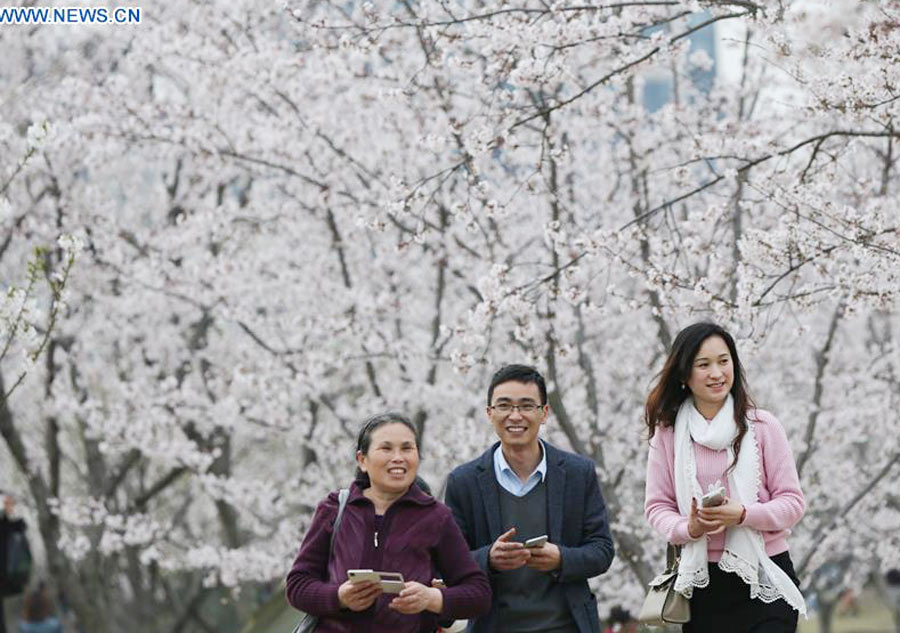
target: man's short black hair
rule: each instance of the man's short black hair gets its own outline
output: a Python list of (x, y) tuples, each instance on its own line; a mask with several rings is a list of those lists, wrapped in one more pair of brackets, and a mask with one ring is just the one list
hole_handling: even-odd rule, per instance
[(532, 383), (537, 385), (541, 399), (540, 404), (544, 406), (547, 402), (547, 392), (544, 378), (536, 368), (532, 366), (517, 364), (511, 364), (503, 367), (494, 374), (491, 380), (487, 395), (487, 405), (491, 406), (493, 393), (496, 386), (503, 383), (514, 381), (528, 384)]

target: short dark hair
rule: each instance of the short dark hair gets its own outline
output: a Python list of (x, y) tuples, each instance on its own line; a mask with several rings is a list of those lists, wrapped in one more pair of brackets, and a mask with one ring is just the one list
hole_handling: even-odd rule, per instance
[[(402, 424), (411, 430), (414, 436), (416, 446), (418, 449), (420, 442), (419, 434), (415, 426), (408, 417), (401, 413), (394, 411), (389, 411), (373, 415), (365, 420), (358, 434), (357, 441), (357, 450), (363, 454), (367, 454), (371, 444), (372, 433), (379, 428), (388, 424), (394, 423), (398, 423)], [(356, 479), (361, 481), (368, 485), (368, 475), (357, 467)]]
[(610, 624), (626, 624), (631, 623), (634, 619), (630, 611), (624, 608), (620, 605), (616, 605), (612, 607), (608, 620)]
[(521, 364), (510, 364), (502, 367), (493, 375), (487, 394), (487, 405), (491, 406), (493, 393), (496, 386), (503, 383), (514, 381), (529, 384), (536, 384), (538, 388), (540, 396), (540, 404), (543, 405), (547, 404), (547, 391), (545, 381), (543, 377), (535, 367)]
[(405, 425), (414, 433), (417, 448), (419, 443), (419, 435), (415, 426), (408, 417), (401, 413), (394, 411), (388, 411), (373, 415), (366, 419), (358, 434), (357, 443), (357, 450), (367, 455), (371, 442), (371, 437), (375, 430), (385, 425), (392, 423), (399, 423)]
[(893, 568), (886, 572), (885, 579), (888, 585), (893, 586), (900, 586), (900, 570)]

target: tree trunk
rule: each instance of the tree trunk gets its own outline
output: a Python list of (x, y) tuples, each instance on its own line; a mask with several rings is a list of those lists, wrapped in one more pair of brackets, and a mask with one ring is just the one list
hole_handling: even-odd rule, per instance
[(819, 617), (820, 633), (832, 633), (832, 627), (834, 611), (836, 603), (834, 602), (820, 602), (819, 611)]

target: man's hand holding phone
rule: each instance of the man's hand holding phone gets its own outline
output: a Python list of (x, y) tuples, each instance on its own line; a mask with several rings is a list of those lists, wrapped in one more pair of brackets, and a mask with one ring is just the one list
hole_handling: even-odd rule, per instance
[(498, 537), (489, 550), (489, 564), (492, 569), (499, 571), (507, 571), (520, 568), (527, 564), (531, 557), (532, 553), (523, 543), (512, 540), (516, 533), (516, 528), (514, 527)]
[(527, 563), (527, 567), (540, 571), (547, 572), (552, 571), (560, 567), (561, 563), (561, 553), (557, 545), (548, 542), (547, 534), (526, 541), (524, 546), (531, 551), (531, 556)]

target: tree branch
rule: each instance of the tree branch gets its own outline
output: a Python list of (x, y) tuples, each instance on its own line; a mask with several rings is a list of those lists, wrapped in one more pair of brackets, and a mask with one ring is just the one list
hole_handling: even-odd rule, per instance
[(127, 513), (138, 513), (144, 511), (149, 501), (172, 485), (183, 475), (190, 470), (184, 466), (180, 466), (172, 469), (149, 488), (131, 501)]
[(837, 512), (831, 514), (829, 519), (817, 527), (812, 538), (812, 547), (806, 553), (797, 569), (797, 576), (802, 575), (814, 554), (825, 541), (824, 534), (840, 520), (847, 516), (854, 507), (883, 479), (887, 476), (895, 464), (900, 463), (900, 453), (895, 453), (859, 492), (842, 508)]
[(832, 346), (839, 322), (844, 315), (845, 307), (843, 298), (838, 304), (832, 316), (825, 342), (816, 356), (816, 374), (814, 384), (813, 399), (804, 436), (804, 450), (797, 461), (797, 467), (798, 475), (802, 475), (803, 469), (815, 450), (813, 443), (818, 419), (821, 412), (822, 397), (824, 392), (823, 382), (826, 368), (828, 364)]
[[(510, 131), (532, 120), (543, 117), (578, 100), (600, 86), (606, 83), (612, 78), (625, 72), (634, 67), (639, 65), (652, 57), (661, 50), (662, 46), (657, 46), (644, 55), (612, 71), (589, 85), (571, 97), (516, 121), (509, 127)], [(668, 42), (671, 44), (697, 31), (721, 20), (751, 15), (753, 11), (747, 11), (740, 13), (732, 13), (714, 17), (671, 38)]]

